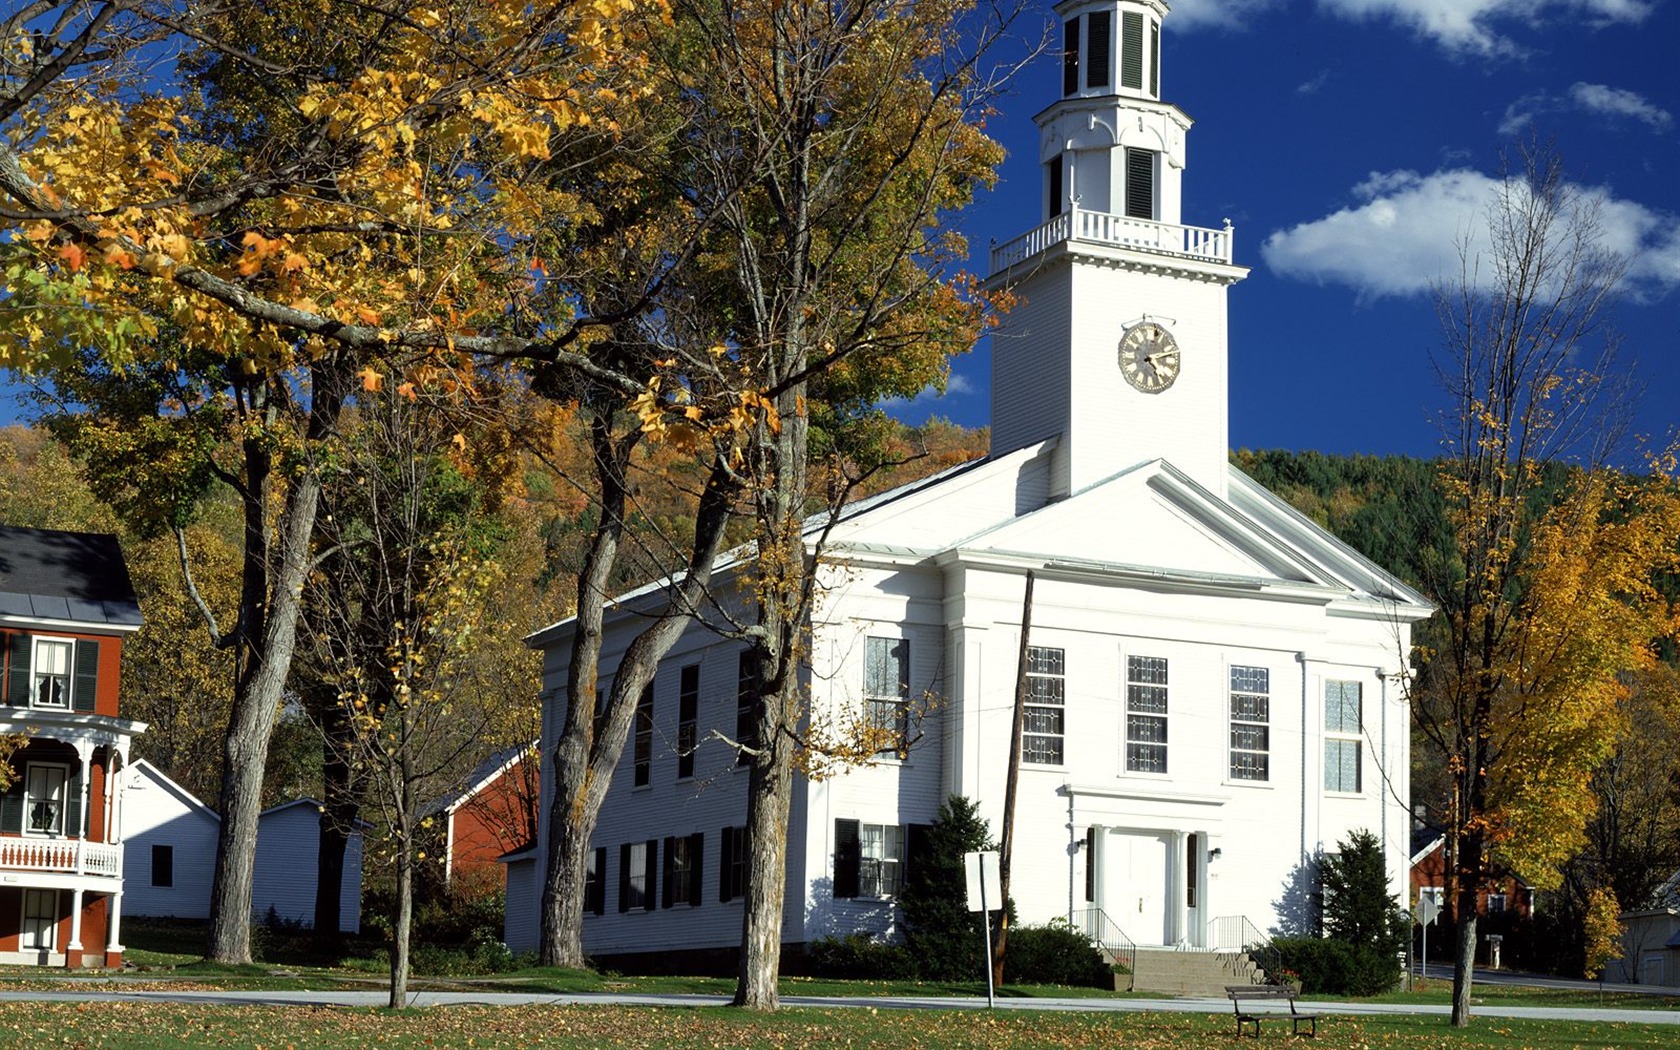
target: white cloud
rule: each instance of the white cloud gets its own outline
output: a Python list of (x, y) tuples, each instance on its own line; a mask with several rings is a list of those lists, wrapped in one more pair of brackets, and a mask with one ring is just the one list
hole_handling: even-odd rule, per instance
[(1672, 115), (1633, 91), (1577, 81), (1563, 97), (1541, 91), (1523, 96), (1508, 106), (1499, 126), (1501, 135), (1514, 136), (1524, 131), (1542, 115), (1573, 110), (1582, 110), (1595, 115), (1630, 119), (1646, 124), (1655, 132), (1665, 132), (1673, 122)]
[(1232, 29), (1245, 27), (1253, 17), (1280, 5), (1281, 0), (1179, 0), (1172, 4), (1169, 25), (1173, 31), (1197, 28), (1207, 26)]
[(1332, 75), (1330, 69), (1324, 69), (1310, 79), (1296, 86), (1296, 93), (1304, 95), (1313, 95), (1318, 93), (1327, 83)]
[(1471, 55), (1494, 56), (1519, 54), (1521, 49), (1501, 31), (1504, 26), (1542, 23), (1553, 13), (1582, 21), (1589, 25), (1640, 21), (1652, 10), (1652, 0), (1319, 0), (1319, 6), (1348, 19), (1390, 19), (1403, 23), (1452, 52)]
[[(1361, 299), (1426, 295), (1437, 281), (1459, 273), (1461, 244), (1472, 258), (1484, 251), (1485, 209), (1500, 185), (1499, 179), (1463, 168), (1423, 175), (1409, 171), (1374, 173), (1352, 190), (1359, 203), (1316, 220), (1273, 233), (1261, 247), (1265, 264), (1280, 276), (1322, 284), (1340, 284), (1352, 288)], [(1601, 245), (1630, 259), (1626, 289), (1636, 297), (1658, 296), (1680, 286), (1680, 237), (1675, 219), (1634, 202), (1617, 199), (1599, 187), (1573, 187), (1582, 202), (1596, 208)]]
[(925, 408), (934, 404), (947, 397), (972, 395), (977, 391), (975, 385), (961, 374), (953, 372), (948, 378), (945, 391), (942, 395), (932, 384), (925, 386), (912, 398), (892, 397), (883, 399), (877, 403), (878, 408), (890, 412), (915, 407)]
[(1596, 84), (1578, 82), (1569, 89), (1569, 97), (1582, 109), (1592, 112), (1627, 117), (1647, 124), (1655, 131), (1665, 131), (1672, 122), (1671, 114), (1647, 101), (1644, 97), (1632, 91)]

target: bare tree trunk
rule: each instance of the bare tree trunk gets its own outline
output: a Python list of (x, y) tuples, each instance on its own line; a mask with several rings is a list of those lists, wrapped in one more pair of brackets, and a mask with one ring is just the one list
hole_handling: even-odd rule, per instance
[[(746, 882), (740, 967), (733, 1005), (769, 1011), (779, 1008), (778, 980), (784, 906), (788, 821), (791, 805), (792, 773), (791, 738), (776, 732), (767, 740), (760, 740), (760, 753), (753, 757), (750, 774), (747, 825), (750, 870)], [(786, 709), (786, 701), (780, 696), (766, 698), (766, 703)]]
[(388, 1007), (398, 1009), (407, 1005), (406, 995), (410, 966), (410, 947), (413, 907), (413, 842), (406, 832), (399, 837), (396, 888), (397, 892), (396, 913), (394, 917)]
[(239, 684), (225, 741), (221, 821), (207, 937), (207, 958), (224, 964), (251, 963), (250, 925), (253, 870), (267, 749), (281, 704), (293, 652), (301, 607), (300, 592), (309, 566), (309, 547), (320, 490), (318, 478), (308, 469), (295, 479), (281, 519), (280, 558), (271, 589), (272, 607), (263, 632), (249, 656), (252, 665)]
[[(586, 618), (584, 595), (580, 588), (578, 631), (593, 637), (581, 650), (574, 638), (566, 722), (555, 750), (555, 797), (550, 809), (550, 843), (543, 894), (541, 958), (544, 965), (580, 967), (585, 965), (581, 932), (589, 853), (600, 810), (628, 736), (637, 699), (655, 674), (659, 663), (679, 638), (706, 593), (738, 485), (725, 460), (717, 460), (696, 512), (695, 533), (687, 573), (673, 590), (667, 608), (629, 645), (620, 661), (599, 735), (594, 731), (594, 683), (597, 679), (606, 572)], [(587, 684), (589, 705), (573, 702)]]
[(1475, 892), (1473, 888), (1468, 892), (1471, 899), (1468, 907), (1461, 906), (1457, 932), (1454, 972), (1451, 1022), (1454, 1027), (1467, 1027), (1471, 1018), (1471, 1002), (1477, 931), (1477, 913), (1474, 900)]

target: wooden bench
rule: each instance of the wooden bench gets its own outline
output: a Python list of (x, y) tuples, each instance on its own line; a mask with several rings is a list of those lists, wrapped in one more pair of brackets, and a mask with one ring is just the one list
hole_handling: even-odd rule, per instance
[[(1236, 985), (1226, 987), (1227, 996), (1232, 1000), (1238, 1024), (1237, 1033), (1239, 1039), (1243, 1032), (1243, 1025), (1250, 1024), (1254, 1025), (1253, 1036), (1258, 1038), (1262, 1018), (1269, 1016), (1280, 1018), (1287, 1017), (1292, 1021), (1292, 1035), (1301, 1035), (1300, 1025), (1306, 1022), (1309, 1026), (1307, 1036), (1316, 1037), (1317, 1014), (1305, 1013), (1297, 1009), (1296, 1001), (1299, 991), (1297, 987), (1274, 985)], [(1260, 1012), (1243, 1010), (1243, 1002), (1256, 1000), (1275, 1002), (1287, 999), (1290, 1012), (1286, 1015), (1280, 1011)]]

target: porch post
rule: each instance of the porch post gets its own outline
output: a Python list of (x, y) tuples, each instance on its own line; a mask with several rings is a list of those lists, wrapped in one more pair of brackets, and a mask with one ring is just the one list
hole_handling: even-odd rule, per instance
[(1170, 943), (1181, 944), (1186, 941), (1187, 916), (1186, 912), (1187, 882), (1188, 876), (1185, 863), (1187, 846), (1187, 834), (1180, 830), (1172, 830), (1170, 834), (1169, 856), (1170, 890), (1168, 897)]
[(108, 900), (108, 941), (106, 949), (107, 957), (107, 966), (112, 956), (123, 952), (124, 948), (120, 940), (121, 903), (123, 895), (121, 891), (110, 893)]
[(104, 802), (104, 824), (102, 829), (101, 842), (111, 843), (114, 814), (113, 810), (115, 795), (116, 759), (114, 747), (106, 746), (106, 756), (103, 798)]
[(70, 939), (67, 945), (67, 957), (70, 952), (78, 953), (82, 951), (81, 935), (82, 915), (84, 896), (84, 890), (80, 888), (73, 889)]
[[(77, 834), (75, 871), (77, 875), (85, 874), (85, 845), (90, 837), (89, 819), (90, 815), (88, 806), (93, 745), (86, 741), (77, 741), (76, 748), (80, 770), (77, 798), (66, 800), (66, 806), (73, 805), (77, 807)], [(79, 924), (79, 909), (76, 917)]]

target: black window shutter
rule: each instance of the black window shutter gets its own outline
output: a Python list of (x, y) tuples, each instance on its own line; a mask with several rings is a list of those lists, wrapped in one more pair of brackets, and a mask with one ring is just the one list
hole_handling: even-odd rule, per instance
[(667, 909), (671, 908), (673, 904), (674, 872), (674, 837), (667, 836), (664, 840), (662, 906)]
[(97, 674), (99, 655), (99, 642), (95, 640), (78, 639), (75, 643), (74, 657), (73, 707), (76, 712), (90, 713), (95, 710), (97, 689)]
[(1087, 63), (1086, 84), (1087, 88), (1107, 87), (1110, 83), (1111, 32), (1112, 18), (1111, 12), (1103, 11), (1090, 13), (1087, 29)]
[(833, 894), (836, 899), (858, 897), (860, 878), (860, 821), (839, 819), (835, 823), (835, 841)]
[(1077, 94), (1079, 89), (1078, 61), (1079, 43), (1079, 18), (1075, 17), (1064, 23), (1064, 44), (1063, 57), (1064, 61), (1063, 84), (1064, 95), (1069, 96)]
[(1126, 174), (1125, 201), (1127, 217), (1152, 220), (1156, 218), (1154, 198), (1155, 153), (1148, 150), (1128, 148), (1126, 152)]
[(1125, 88), (1141, 89), (1143, 85), (1143, 16), (1137, 12), (1122, 12), (1121, 64), (1121, 86)]
[(27, 707), (30, 702), (30, 676), (32, 653), (32, 636), (14, 631), (9, 638), (9, 674), (7, 680), (7, 699), (10, 704)]
[(596, 877), (591, 884), (589, 898), (585, 903), (586, 909), (598, 916), (604, 914), (605, 897), (606, 847), (597, 847), (594, 851), (594, 866)]
[(25, 776), (20, 774), (0, 799), (0, 833), (21, 834), (23, 829), (23, 821)]
[(655, 910), (657, 905), (655, 893), (658, 879), (658, 865), (659, 843), (656, 839), (647, 841), (646, 848), (645, 881), (646, 886), (645, 895), (645, 910), (650, 911)]
[(80, 837), (82, 833), (83, 805), (80, 762), (71, 765), (67, 780), (64, 804), (64, 834), (68, 837)]
[(696, 908), (702, 904), (703, 849), (704, 841), (703, 832), (695, 832), (689, 836), (689, 856), (690, 874), (688, 903)]
[(618, 911), (622, 913), (628, 911), (630, 906), (630, 887), (631, 844), (625, 843), (620, 848)]
[(922, 865), (931, 859), (930, 836), (932, 825), (924, 824), (911, 824), (906, 826), (905, 839), (905, 881), (918, 878), (921, 872)]
[(728, 902), (737, 895), (733, 883), (734, 866), (732, 862), (736, 829), (731, 826), (724, 826), (721, 831), (721, 839), (719, 868), (719, 902)]

